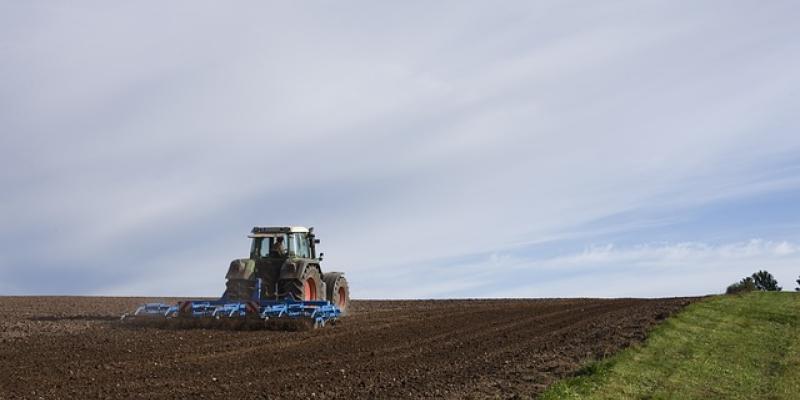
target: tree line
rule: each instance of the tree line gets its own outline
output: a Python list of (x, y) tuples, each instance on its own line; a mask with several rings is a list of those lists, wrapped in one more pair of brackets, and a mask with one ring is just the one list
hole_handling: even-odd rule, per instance
[[(782, 287), (779, 286), (777, 281), (772, 274), (765, 270), (760, 270), (747, 277), (746, 277), (739, 281), (728, 286), (726, 290), (726, 294), (733, 294), (754, 291), (781, 291)], [(800, 292), (800, 277), (798, 277), (797, 282), (798, 286), (794, 290)]]

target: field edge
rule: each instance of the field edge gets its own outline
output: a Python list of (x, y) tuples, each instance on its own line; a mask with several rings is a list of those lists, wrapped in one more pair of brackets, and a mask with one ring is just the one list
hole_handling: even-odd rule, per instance
[(655, 327), (644, 342), (633, 345), (606, 359), (591, 361), (578, 370), (574, 376), (554, 383), (538, 397), (545, 400), (652, 398), (726, 398), (754, 398), (787, 399), (800, 397), (800, 297), (800, 293), (788, 292), (773, 293), (755, 292), (742, 295), (720, 295), (710, 296), (692, 304)]

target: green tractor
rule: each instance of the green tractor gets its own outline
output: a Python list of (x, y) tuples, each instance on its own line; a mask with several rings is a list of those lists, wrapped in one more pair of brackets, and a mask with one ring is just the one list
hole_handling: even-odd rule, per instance
[(223, 298), (231, 300), (246, 300), (256, 297), (254, 292), (260, 289), (259, 298), (265, 300), (293, 300), (304, 301), (327, 300), (346, 312), (350, 302), (348, 284), (343, 272), (331, 272), (323, 273), (320, 264), (324, 253), (317, 254), (316, 247), (319, 241), (314, 234), (313, 228), (295, 227), (254, 227), (249, 236), (252, 240), (249, 258), (233, 260), (226, 275), (227, 283)]

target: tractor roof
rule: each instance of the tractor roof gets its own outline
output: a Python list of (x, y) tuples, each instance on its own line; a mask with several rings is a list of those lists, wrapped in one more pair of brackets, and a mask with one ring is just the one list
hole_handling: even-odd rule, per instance
[(265, 236), (270, 234), (287, 233), (307, 233), (311, 231), (310, 229), (303, 227), (294, 226), (296, 227), (254, 227), (251, 232), (251, 237), (255, 237), (263, 235)]

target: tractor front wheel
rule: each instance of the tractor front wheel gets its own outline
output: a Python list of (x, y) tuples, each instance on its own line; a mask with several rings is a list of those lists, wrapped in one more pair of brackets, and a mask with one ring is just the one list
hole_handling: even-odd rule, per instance
[(338, 272), (331, 272), (323, 275), (323, 279), (326, 285), (326, 294), (327, 300), (334, 304), (341, 310), (343, 314), (346, 314), (349, 306), (350, 297), (349, 288), (347, 281), (343, 274)]

